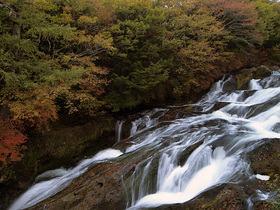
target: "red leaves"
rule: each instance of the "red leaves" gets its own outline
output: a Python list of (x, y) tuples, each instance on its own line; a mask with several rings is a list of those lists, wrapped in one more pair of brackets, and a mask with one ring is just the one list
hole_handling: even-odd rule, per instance
[(22, 144), (26, 141), (27, 137), (20, 132), (16, 130), (14, 126), (7, 120), (3, 121), (1, 117), (0, 119), (0, 170), (3, 165), (4, 165), (11, 161), (19, 161), (21, 160), (23, 156), (20, 152), (22, 152), (20, 151), (26, 147), (22, 146)]
[(10, 113), (9, 119), (4, 120), (0, 117), (0, 169), (8, 163), (15, 161), (20, 161), (23, 156), (20, 152), (26, 147), (22, 144), (27, 141), (27, 137), (22, 133), (31, 130), (35, 130), (41, 132), (48, 130), (50, 122), (54, 121), (58, 118), (56, 106), (47, 93), (47, 91), (42, 89), (36, 89), (25, 92), (21, 92), (15, 91), (11, 95), (9, 103), (5, 102), (9, 105)]

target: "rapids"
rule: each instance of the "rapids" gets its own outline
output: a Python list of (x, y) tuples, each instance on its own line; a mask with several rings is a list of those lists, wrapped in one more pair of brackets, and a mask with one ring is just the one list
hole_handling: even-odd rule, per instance
[[(230, 76), (226, 76), (212, 86), (211, 90), (198, 103), (186, 105), (183, 107), (192, 107), (194, 111), (187, 114), (183, 117), (170, 121), (161, 120), (165, 113), (175, 107), (168, 107), (164, 109), (156, 109), (142, 113), (142, 117), (133, 122), (131, 126), (131, 143), (121, 150), (109, 149), (101, 152), (92, 158), (83, 161), (73, 169), (59, 169), (46, 172), (36, 178), (38, 182), (16, 200), (10, 209), (23, 209), (31, 206), (53, 195), (68, 186), (72, 180), (84, 173), (93, 164), (110, 159), (126, 157), (147, 154), (135, 168), (133, 173), (124, 184), (127, 200), (127, 210), (146, 208), (151, 208), (167, 204), (184, 203), (213, 187), (225, 183), (238, 183), (252, 177), (263, 180), (268, 180), (269, 176), (251, 173), (250, 164), (246, 158), (246, 154), (258, 147), (270, 139), (280, 139), (280, 70), (272, 73), (270, 77), (259, 80), (251, 80), (247, 90), (229, 90), (228, 85), (234, 78)], [(117, 126), (117, 141), (121, 141), (121, 132), (122, 120)], [(258, 199), (266, 199), (270, 196), (265, 192), (257, 191)], [(193, 147), (192, 153), (188, 157), (184, 156), (184, 152)], [(252, 209), (252, 203), (248, 197), (248, 209)]]

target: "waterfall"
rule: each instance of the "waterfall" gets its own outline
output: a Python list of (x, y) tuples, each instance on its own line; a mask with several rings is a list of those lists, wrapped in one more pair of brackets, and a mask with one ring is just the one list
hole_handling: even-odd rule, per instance
[(70, 184), (72, 180), (76, 178), (88, 170), (91, 165), (100, 161), (105, 160), (111, 159), (119, 156), (123, 153), (118, 150), (111, 149), (107, 149), (100, 152), (91, 158), (82, 161), (74, 168), (66, 170), (67, 169), (59, 169), (48, 171), (40, 175), (35, 180), (40, 182), (34, 184), (30, 189), (19, 197), (8, 210), (16, 210), (28, 208), (66, 188)]
[[(244, 180), (255, 179), (268, 180), (270, 176), (259, 174), (251, 174), (250, 165), (245, 155), (270, 139), (280, 139), (280, 70), (275, 72), (269, 77), (259, 80), (251, 80), (248, 90), (236, 90), (230, 91), (225, 87), (234, 77), (227, 76), (213, 86), (209, 93), (204, 96), (200, 101), (195, 104), (187, 105), (195, 108), (193, 113), (188, 114), (181, 118), (169, 121), (164, 121), (160, 118), (173, 107), (166, 109), (156, 109), (142, 113), (141, 117), (132, 123), (131, 134), (131, 141), (123, 150), (126, 155), (117, 150), (109, 150), (101, 159), (111, 159), (124, 156), (128, 159), (132, 159), (136, 156), (143, 158), (135, 166), (134, 172), (124, 181), (127, 198), (127, 209), (153, 208), (167, 204), (184, 203), (215, 186), (227, 183), (238, 183)], [(28, 207), (56, 193), (72, 180), (88, 169), (89, 165), (83, 163), (70, 170), (60, 169), (42, 174), (37, 180), (55, 174), (54, 178), (35, 184), (15, 202), (11, 209), (17, 209), (20, 203), (22, 208)], [(252, 199), (266, 200), (271, 194), (266, 192), (257, 191), (255, 196), (251, 196), (247, 200), (249, 209), (253, 207)], [(123, 121), (117, 123), (117, 141), (121, 140), (121, 129)], [(46, 190), (45, 185), (49, 187), (51, 182), (58, 187)], [(84, 160), (88, 162), (96, 161), (100, 159), (95, 157), (91, 160)], [(187, 150), (191, 150), (190, 154), (186, 156)]]
[(116, 123), (116, 141), (118, 142), (122, 140), (122, 129), (123, 123), (126, 121), (124, 120), (118, 120)]
[[(276, 81), (280, 78), (279, 72), (274, 72), (271, 77), (260, 80), (251, 80), (248, 90), (228, 91), (224, 87), (232, 78), (226, 77), (214, 85), (208, 94), (207, 94), (194, 106), (199, 107), (200, 113), (193, 116), (175, 120), (165, 127), (160, 127), (148, 135), (142, 137), (141, 142), (146, 142), (142, 146), (143, 151), (147, 150), (146, 145), (150, 148), (156, 148), (156, 152), (150, 157), (148, 161), (144, 160), (140, 163), (130, 179), (130, 186), (125, 189), (131, 188), (131, 197), (129, 198), (127, 207), (129, 210), (145, 208), (152, 208), (166, 204), (184, 203), (214, 186), (226, 183), (237, 183), (243, 180), (251, 177), (266, 180), (270, 177), (258, 174), (253, 176), (250, 172), (250, 165), (243, 156), (261, 144), (264, 140), (275, 139), (280, 139), (279, 127), (280, 119), (280, 83)], [(183, 152), (189, 147), (200, 144), (184, 162), (181, 161)], [(158, 161), (157, 176), (153, 176), (154, 172), (150, 162)], [(171, 144), (163, 149), (159, 145), (168, 137)], [(153, 186), (144, 185), (137, 180), (144, 180), (149, 178)], [(216, 103), (224, 103), (223, 107), (217, 110), (212, 110)], [(262, 199), (267, 198), (267, 193), (257, 193), (259, 197), (254, 199)], [(248, 199), (248, 208), (251, 205)], [(128, 147), (127, 151), (132, 151)]]
[(163, 116), (168, 110), (169, 109), (159, 109), (157, 108), (150, 111), (146, 111), (140, 114), (143, 115), (138, 119), (132, 122), (132, 128), (131, 126), (130, 136), (132, 136), (147, 129), (156, 124), (157, 124), (159, 118)]

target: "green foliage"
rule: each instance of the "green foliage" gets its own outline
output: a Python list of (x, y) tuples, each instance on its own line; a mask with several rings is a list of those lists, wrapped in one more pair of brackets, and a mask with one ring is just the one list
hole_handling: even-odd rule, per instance
[(105, 6), (107, 13), (103, 13), (104, 17), (100, 16), (100, 10), (105, 4), (97, 0), (92, 4), (91, 0), (87, 1), (79, 0), (61, 2), (56, 0), (25, 0), (19, 1), (9, 0), (5, 2), (0, 1), (0, 83), (0, 108), (8, 107), (9, 111), (5, 117), (16, 126), (15, 129), (20, 130), (19, 134), (15, 133), (13, 139), (7, 140), (3, 133), (0, 134), (0, 146), (7, 141), (16, 146), (8, 147), (5, 153), (7, 157), (14, 152), (20, 151), (22, 133), (27, 133), (31, 130), (43, 132), (49, 129), (49, 124), (58, 119), (58, 113), (65, 113), (72, 114), (77, 111), (82, 115), (94, 115), (104, 103), (99, 98), (104, 92), (104, 88), (108, 83), (104, 75), (108, 73), (106, 69), (95, 66), (94, 62), (99, 53), (113, 51), (111, 34), (102, 28), (108, 26), (111, 15), (109, 7)]
[(111, 58), (114, 70), (114, 73), (111, 78), (112, 82), (110, 86), (109, 92), (106, 97), (107, 103), (108, 103), (107, 107), (111, 108), (115, 111), (125, 108), (131, 108), (142, 103), (151, 101), (151, 96), (150, 92), (160, 84), (164, 82), (168, 79), (170, 69), (173, 66), (172, 61), (172, 54), (167, 55), (166, 53), (168, 53), (162, 44), (163, 42), (163, 38), (161, 33), (164, 29), (159, 26), (165, 22), (164, 9), (156, 8), (146, 2), (138, 2), (125, 7), (118, 7), (115, 12), (117, 20), (116, 24), (110, 28), (117, 51)]
[(137, 62), (138, 66), (135, 70), (130, 72), (129, 76), (120, 76), (115, 73), (112, 77), (113, 83), (111, 87), (115, 88), (116, 91), (112, 91), (107, 95), (108, 107), (109, 108), (113, 109), (113, 111), (118, 111), (121, 109), (125, 109), (137, 106), (141, 103), (145, 102), (149, 102), (151, 100), (153, 89), (157, 87), (158, 84), (165, 82), (168, 78), (168, 72), (166, 69), (168, 61), (160, 60), (154, 64), (152, 63), (146, 68), (143, 67), (140, 62)]
[(280, 23), (279, 25), (280, 17), (280, 7), (279, 3), (275, 1), (265, 0), (255, 0), (254, 3), (256, 7), (259, 14), (258, 22), (257, 26), (263, 37), (264, 44), (268, 46), (271, 45), (275, 44), (275, 42), (279, 43), (280, 39), (280, 34), (279, 36), (280, 28)]
[(82, 116), (91, 116), (100, 111), (108, 110), (115, 111), (125, 110), (156, 101), (160, 97), (174, 98), (208, 88), (211, 83), (209, 75), (220, 74), (218, 66), (241, 51), (249, 55), (258, 48), (269, 52), (275, 60), (279, 60), (280, 32), (280, 7), (279, 2), (266, 0), (194, 0), (190, 1), (158, 0), (117, 0), (113, 1), (99, 0), (73, 0), (69, 1), (53, 0), (9, 0), (0, 2), (0, 106), (9, 107), (9, 112), (6, 117), (24, 133), (31, 129), (43, 132), (48, 127), (50, 123), (58, 119), (60, 115), (78, 114)]

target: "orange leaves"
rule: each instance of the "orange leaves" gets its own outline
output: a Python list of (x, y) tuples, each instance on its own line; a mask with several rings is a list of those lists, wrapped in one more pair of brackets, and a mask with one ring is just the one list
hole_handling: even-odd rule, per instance
[(48, 94), (45, 90), (37, 89), (26, 93), (22, 95), (15, 95), (17, 101), (13, 101), (10, 105), (10, 109), (12, 118), (11, 119), (14, 124), (18, 127), (23, 129), (30, 128), (36, 129), (37, 131), (42, 132), (49, 130), (49, 123), (54, 121), (58, 118), (57, 113), (56, 107)]
[(111, 3), (104, 3), (107, 1), (105, 1), (98, 0), (94, 2), (94, 6), (96, 10), (96, 14), (95, 14), (97, 18), (98, 23), (101, 24), (105, 25), (109, 25), (113, 22), (114, 18), (114, 12), (113, 7), (109, 4)]
[(1, 117), (0, 119), (0, 169), (6, 164), (10, 161), (20, 161), (22, 158), (21, 150), (26, 148), (25, 147), (21, 145), (26, 141), (27, 138), (23, 134), (16, 130), (14, 126), (7, 120), (4, 121)]
[(76, 112), (80, 112), (84, 114), (94, 115), (103, 103), (97, 99), (105, 92), (105, 88), (109, 82), (104, 76), (110, 72), (106, 68), (96, 67), (92, 61), (90, 57), (85, 56), (76, 59), (76, 65), (71, 66), (71, 71), (78, 70), (82, 72), (80, 77), (75, 78), (70, 81), (66, 82), (61, 81), (58, 85), (48, 89), (48, 93), (51, 101), (57, 105), (57, 109), (65, 113), (72, 114)]
[(256, 25), (258, 21), (258, 13), (255, 6), (253, 1), (247, 3), (243, 0), (230, 0), (232, 1), (224, 0), (215, 0), (215, 4), (211, 6), (215, 17), (219, 20), (223, 22), (224, 28), (228, 31), (235, 37), (231, 40), (237, 47), (243, 51), (245, 51), (246, 47), (251, 46), (261, 41), (260, 36), (256, 29)]
[(230, 1), (226, 0), (216, 0), (216, 5), (214, 9), (215, 15), (218, 17), (222, 17), (223, 15), (223, 19), (226, 20), (230, 17), (228, 16), (233, 16), (238, 20), (244, 25), (252, 25), (252, 26), (256, 24), (258, 20), (258, 14), (254, 5), (254, 2), (245, 3), (244, 0), (234, 0)]
[(105, 92), (104, 88), (108, 83), (108, 81), (104, 79), (97, 78), (96, 76), (93, 76), (91, 72), (84, 74), (83, 80), (82, 78), (79, 83), (79, 87), (83, 90), (85, 90), (94, 95), (95, 96), (99, 96)]

